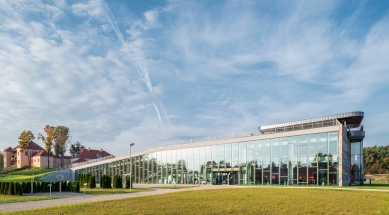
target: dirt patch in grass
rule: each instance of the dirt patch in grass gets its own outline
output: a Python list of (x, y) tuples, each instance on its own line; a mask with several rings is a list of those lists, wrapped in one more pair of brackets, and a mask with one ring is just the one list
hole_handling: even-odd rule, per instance
[(345, 190), (341, 192), (335, 190), (301, 189), (248, 189), (230, 189), (190, 191), (160, 195), (143, 197), (76, 205), (71, 205), (28, 211), (16, 212), (10, 214), (101, 214), (389, 214), (389, 199), (387, 193), (357, 191)]

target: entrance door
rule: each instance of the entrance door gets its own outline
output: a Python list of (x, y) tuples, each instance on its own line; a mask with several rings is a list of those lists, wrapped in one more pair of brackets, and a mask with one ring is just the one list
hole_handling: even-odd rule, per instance
[(233, 185), (237, 184), (238, 180), (238, 176), (237, 172), (213, 172), (212, 175), (213, 180), (213, 185)]
[(233, 185), (237, 184), (238, 180), (238, 173), (236, 172), (230, 172), (229, 175), (228, 183), (229, 185)]

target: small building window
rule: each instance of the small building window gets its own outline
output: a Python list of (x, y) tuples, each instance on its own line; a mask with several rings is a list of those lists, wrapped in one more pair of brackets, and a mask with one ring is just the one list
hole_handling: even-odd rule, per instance
[(29, 155), (28, 154), (27, 150), (26, 152), (25, 150), (25, 156)]
[(39, 158), (38, 161), (39, 163)]

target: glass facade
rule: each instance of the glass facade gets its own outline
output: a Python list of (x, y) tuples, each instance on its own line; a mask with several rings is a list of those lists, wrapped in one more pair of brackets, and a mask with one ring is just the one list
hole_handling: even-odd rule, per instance
[(363, 154), (363, 142), (361, 141), (359, 142), (352, 142), (351, 145), (351, 184), (354, 185), (362, 185), (364, 180), (363, 159), (364, 161)]
[[(132, 162), (132, 172), (134, 183), (155, 184), (170, 184), (174, 182), (178, 184), (211, 184), (215, 185), (224, 184), (293, 185), (311, 186), (316, 185), (338, 185), (338, 131), (305, 135), (231, 143), (171, 150), (155, 152), (133, 157), (131, 163), (129, 158), (122, 160), (77, 170), (76, 173), (93, 173), (98, 181), (100, 174), (128, 174)], [(363, 159), (360, 152), (356, 148), (355, 153), (356, 165), (354, 170), (355, 174), (355, 180), (360, 180), (361, 169), (359, 164)]]

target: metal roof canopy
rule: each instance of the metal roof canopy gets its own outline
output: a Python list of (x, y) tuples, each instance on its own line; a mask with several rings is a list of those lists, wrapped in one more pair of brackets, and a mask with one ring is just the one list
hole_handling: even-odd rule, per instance
[(345, 121), (347, 125), (351, 124), (360, 125), (362, 121), (364, 116), (364, 112), (360, 111), (353, 111), (355, 112), (351, 112), (345, 113), (332, 115), (314, 118), (308, 119), (289, 122), (270, 125), (268, 125), (257, 127), (260, 132), (264, 130), (282, 127), (298, 125), (309, 123), (331, 120), (337, 119), (340, 123), (344, 124)]

